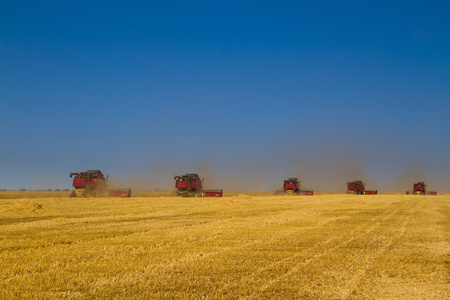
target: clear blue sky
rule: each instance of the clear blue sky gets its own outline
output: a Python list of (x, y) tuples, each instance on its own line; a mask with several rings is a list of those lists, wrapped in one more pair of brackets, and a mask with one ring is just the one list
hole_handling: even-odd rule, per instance
[(320, 191), (343, 191), (347, 180), (360, 179), (379, 191), (404, 192), (414, 181), (423, 180), (439, 192), (450, 192), (450, 1), (7, 1), (1, 0), (0, 8), (0, 188), (12, 189), (71, 188), (70, 172), (99, 169), (122, 184), (144, 188), (170, 188), (173, 184), (173, 175), (196, 172), (206, 179), (206, 187), (242, 190), (271, 190), (280, 187), (283, 179), (296, 176), (308, 187)]

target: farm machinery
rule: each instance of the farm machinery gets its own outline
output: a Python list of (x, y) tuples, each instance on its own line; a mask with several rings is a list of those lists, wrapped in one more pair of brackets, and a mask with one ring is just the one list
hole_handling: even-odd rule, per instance
[(423, 182), (418, 182), (413, 185), (413, 193), (416, 195), (425, 195), (426, 193), (426, 184)]
[(283, 186), (285, 195), (286, 194), (299, 194), (300, 188), (299, 190), (300, 184), (300, 183), (298, 179), (296, 178), (290, 178), (286, 180), (284, 180), (284, 184)]
[(313, 195), (313, 190), (301, 190), (300, 187), (300, 181), (296, 178), (290, 178), (286, 180), (285, 179), (283, 185), (284, 193), (288, 195), (296, 194), (299, 195)]
[[(418, 182), (413, 184), (413, 192), (411, 192), (415, 195), (437, 195), (437, 192), (435, 191), (428, 191), (427, 193), (427, 185), (423, 182)], [(407, 194), (411, 194), (410, 190), (405, 193)]]
[(348, 182), (347, 183), (347, 193), (352, 194), (362, 194), (373, 195), (378, 194), (378, 191), (376, 190), (366, 190), (365, 188), (365, 184), (360, 180), (354, 180), (356, 181)]
[(115, 197), (131, 197), (131, 189), (121, 189), (109, 190), (107, 184), (108, 175), (106, 178), (100, 170), (89, 170), (85, 172), (71, 172), (70, 175), (71, 179), (74, 175), (73, 183), (73, 187), (76, 189), (71, 193), (71, 197), (108, 197), (106, 196)]
[(197, 174), (193, 173), (191, 174), (187, 174), (179, 176), (174, 176), (176, 192), (177, 196), (192, 197), (223, 197), (223, 190), (204, 190), (202, 184), (202, 180)]

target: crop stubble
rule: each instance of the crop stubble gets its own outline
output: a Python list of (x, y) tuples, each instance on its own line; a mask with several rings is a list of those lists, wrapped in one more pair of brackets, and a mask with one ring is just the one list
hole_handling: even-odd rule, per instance
[(19, 298), (158, 298), (297, 298), (368, 299), (417, 298), (440, 299), (449, 298), (449, 259), (450, 247), (448, 238), (450, 196), (379, 195), (367, 196), (325, 194), (307, 197), (299, 196), (240, 195), (221, 198), (134, 197), (128, 199), (102, 198), (75, 199), (63, 197), (0, 199), (0, 266), (2, 270), (0, 280), (0, 298), (8, 299)]

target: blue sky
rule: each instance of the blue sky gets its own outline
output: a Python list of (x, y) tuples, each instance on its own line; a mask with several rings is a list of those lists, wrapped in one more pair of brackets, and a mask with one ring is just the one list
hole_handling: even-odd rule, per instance
[(272, 190), (280, 186), (284, 178), (296, 176), (308, 187), (321, 191), (343, 191), (347, 180), (363, 179), (368, 185), (381, 191), (402, 192), (410, 187), (414, 181), (425, 180), (431, 188), (450, 193), (450, 3), (446, 1), (122, 1), (0, 1), (0, 188), (12, 189), (71, 188), (70, 172), (99, 169), (122, 184), (140, 188), (172, 188), (174, 175), (195, 172), (205, 178), (207, 187), (234, 190)]

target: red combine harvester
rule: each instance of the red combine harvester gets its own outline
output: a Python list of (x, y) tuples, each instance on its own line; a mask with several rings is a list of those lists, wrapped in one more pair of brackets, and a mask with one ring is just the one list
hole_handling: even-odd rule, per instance
[(413, 185), (413, 193), (416, 195), (425, 195), (426, 193), (426, 184), (423, 182), (418, 182)]
[(202, 182), (200, 178), (197, 174), (185, 174), (187, 175), (178, 176), (174, 176), (174, 180), (176, 180), (175, 185), (175, 186), (177, 190), (177, 196), (193, 196), (197, 197), (202, 196)]
[(100, 170), (89, 170), (85, 172), (71, 172), (70, 177), (75, 176), (73, 180), (73, 186), (75, 189), (70, 196), (73, 197), (108, 197), (106, 196), (115, 197), (131, 197), (131, 189), (108, 190), (107, 185), (107, 176), (106, 179)]
[(285, 179), (283, 185), (284, 193), (290, 195), (294, 194), (301, 195), (314, 195), (313, 190), (301, 190), (300, 187), (300, 181), (296, 178), (290, 178), (286, 180)]
[(354, 180), (356, 181), (348, 182), (347, 183), (347, 193), (352, 194), (362, 194), (373, 195), (378, 194), (378, 191), (376, 190), (365, 190), (365, 186), (363, 182), (360, 180)]
[(298, 179), (296, 178), (290, 178), (286, 180), (284, 180), (284, 184), (283, 186), (285, 195), (286, 194), (299, 194), (300, 190), (300, 183)]
[(365, 190), (365, 188), (364, 183), (360, 180), (354, 180), (356, 181), (348, 182), (347, 183), (347, 193), (352, 194), (364, 194)]
[[(427, 193), (427, 185), (423, 182), (418, 182), (413, 185), (413, 194), (416, 195), (437, 195), (437, 192), (435, 191), (428, 191)], [(411, 194), (411, 192), (407, 190), (406, 194)]]
[(177, 196), (194, 197), (223, 197), (223, 190), (203, 190), (202, 181), (198, 175), (199, 174), (192, 174), (188, 174), (180, 176), (174, 176), (174, 180), (176, 180), (175, 184), (176, 192)]

